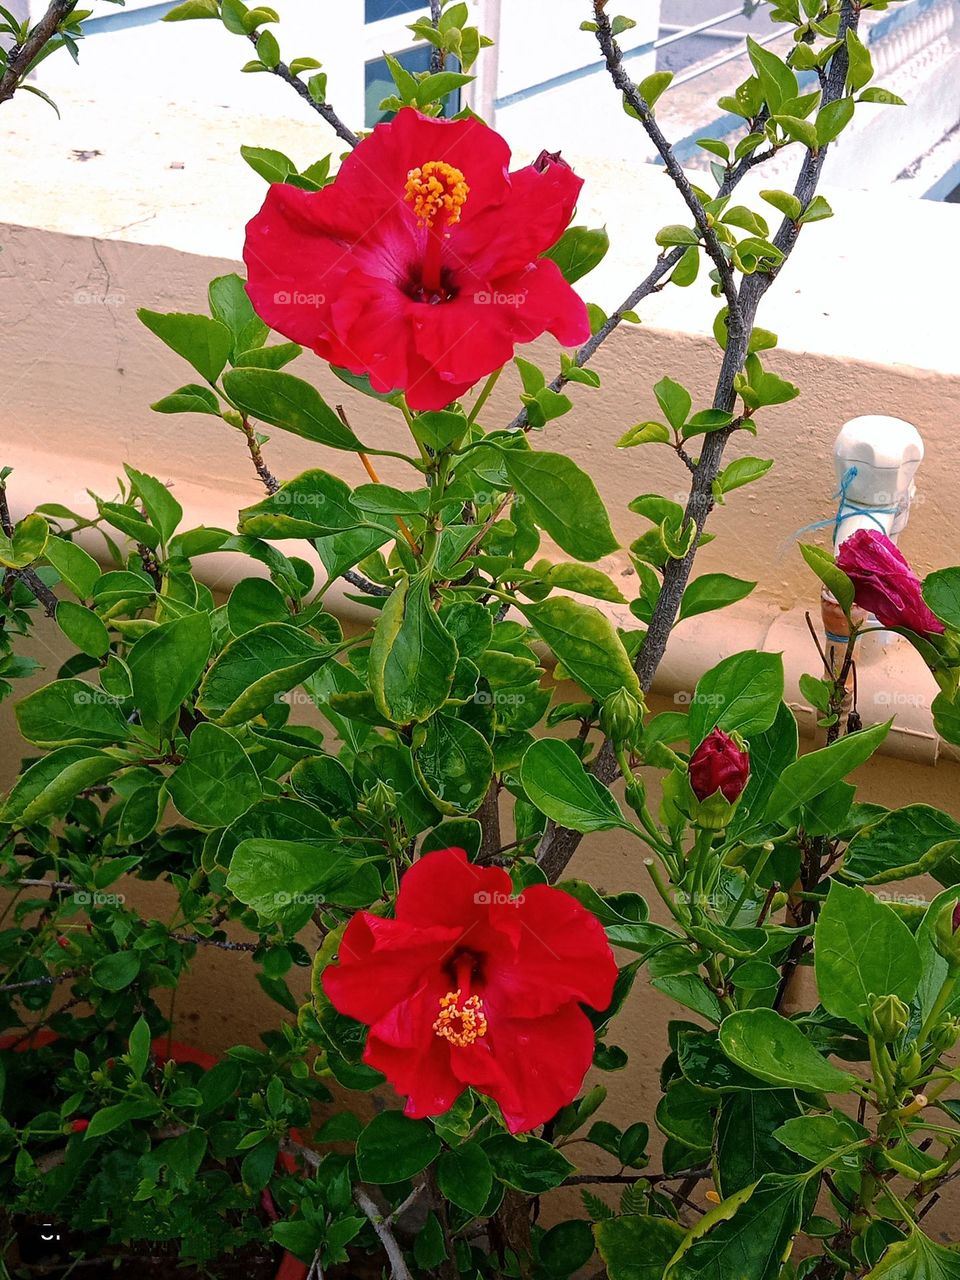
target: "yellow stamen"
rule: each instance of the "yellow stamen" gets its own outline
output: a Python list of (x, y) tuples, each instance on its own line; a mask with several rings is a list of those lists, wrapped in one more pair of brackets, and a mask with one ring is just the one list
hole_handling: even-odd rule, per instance
[(457, 991), (451, 991), (441, 998), (439, 1014), (432, 1028), (437, 1035), (448, 1040), (457, 1047), (467, 1047), (487, 1033), (487, 1019), (483, 1009), (482, 999), (474, 994), (470, 996), (460, 1005), (462, 989), (458, 987)]
[(432, 230), (440, 216), (445, 215), (445, 225), (450, 226), (458, 222), (470, 189), (460, 170), (444, 161), (429, 161), (422, 166), (410, 169), (405, 186), (405, 200), (411, 203), (420, 225)]

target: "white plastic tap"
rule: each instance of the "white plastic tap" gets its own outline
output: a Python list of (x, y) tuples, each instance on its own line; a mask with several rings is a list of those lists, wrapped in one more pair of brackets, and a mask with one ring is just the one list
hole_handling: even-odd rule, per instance
[(915, 493), (915, 475), (924, 455), (923, 441), (917, 428), (902, 419), (880, 415), (863, 415), (847, 422), (837, 436), (834, 448), (834, 460), (838, 486), (845, 496), (834, 537), (835, 548), (860, 528), (880, 529), (894, 541), (908, 521), (910, 503)]

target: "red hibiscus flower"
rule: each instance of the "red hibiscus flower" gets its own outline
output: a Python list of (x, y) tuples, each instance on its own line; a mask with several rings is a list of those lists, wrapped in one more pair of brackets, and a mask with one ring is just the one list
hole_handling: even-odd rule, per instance
[(404, 875), (393, 920), (359, 912), (349, 923), (339, 947), (339, 964), (324, 971), (323, 987), (336, 1009), (370, 1026), (364, 1060), (383, 1072), (406, 1101), (405, 1113), (416, 1118), (444, 1113), (469, 1085), (497, 1100), (511, 1132), (527, 1131), (546, 1121), (577, 1095), (593, 1056), (595, 1032), (580, 1003), (602, 1010), (609, 1004), (618, 969), (599, 921), (569, 895), (548, 886), (532, 886), (514, 898), (510, 878), (503, 869), (474, 867), (460, 848), (426, 854)]
[(894, 543), (878, 529), (860, 529), (841, 543), (836, 560), (837, 565), (854, 583), (856, 604), (873, 613), (882, 625), (888, 627), (902, 626), (922, 635), (941, 634), (945, 626), (932, 612), (922, 598), (922, 583)]
[(545, 153), (533, 164), (509, 174), (510, 149), (498, 134), (476, 119), (434, 120), (408, 108), (377, 128), (345, 159), (334, 182), (317, 193), (282, 184), (271, 186), (262, 210), (248, 224), (244, 255), (248, 273), (247, 291), (258, 314), (277, 332), (311, 349), (333, 365), (369, 376), (376, 391), (403, 390), (412, 409), (441, 409), (511, 358), (515, 346), (549, 331), (567, 346), (590, 337), (586, 308), (552, 261), (539, 257), (558, 240), (570, 220), (582, 182), (559, 156)]

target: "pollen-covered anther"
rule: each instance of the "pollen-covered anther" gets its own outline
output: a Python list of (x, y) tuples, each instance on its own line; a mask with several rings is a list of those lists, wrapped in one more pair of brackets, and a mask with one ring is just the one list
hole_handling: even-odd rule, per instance
[(419, 224), (429, 229), (434, 228), (442, 217), (445, 226), (450, 226), (458, 222), (470, 189), (461, 170), (444, 161), (428, 161), (424, 165), (409, 170), (405, 186), (405, 199), (412, 205)]
[(461, 1003), (462, 989), (458, 988), (441, 997), (439, 1014), (433, 1025), (434, 1032), (458, 1047), (467, 1047), (487, 1034), (487, 1019), (483, 1009), (482, 999), (473, 994)]

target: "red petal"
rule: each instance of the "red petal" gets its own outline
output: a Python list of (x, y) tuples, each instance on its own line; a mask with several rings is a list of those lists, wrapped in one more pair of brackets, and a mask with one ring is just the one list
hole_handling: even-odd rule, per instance
[(594, 1033), (590, 1021), (576, 1003), (568, 1003), (548, 1016), (529, 1019), (505, 1018), (490, 1021), (487, 1038), (467, 1048), (453, 1051), (450, 1058), (452, 1069), (461, 1080), (493, 1098), (501, 1108), (508, 1127), (514, 1133), (530, 1130), (550, 1119), (577, 1096), (591, 1063), (594, 1050)]
[(451, 238), (453, 248), (460, 257), (470, 262), (473, 269), (491, 279), (522, 269), (555, 244), (570, 222), (583, 182), (566, 164), (549, 163), (542, 171), (532, 165), (510, 174), (510, 192), (503, 207), (479, 210), (468, 201), (460, 223)]
[(436, 1035), (432, 1028), (439, 1006), (439, 999), (445, 988), (435, 980), (424, 984), (414, 996), (392, 1011), (371, 1028), (364, 1054), (364, 1061), (382, 1071), (399, 1094), (407, 1099), (405, 1113), (416, 1118), (440, 1114), (448, 1109), (464, 1090), (465, 1084), (454, 1073), (451, 1066), (451, 1049), (448, 1041)]
[(339, 948), (339, 963), (325, 968), (322, 977), (323, 989), (336, 1008), (342, 1013), (369, 1025), (378, 1021), (419, 990), (428, 978), (438, 982), (442, 969), (442, 960), (459, 935), (459, 931), (438, 927), (413, 927), (395, 920), (388, 920), (363, 912), (354, 916), (343, 935)]
[(617, 975), (617, 965), (603, 929), (596, 917), (569, 895), (549, 886), (538, 885), (526, 888), (518, 898), (517, 912), (521, 926), (519, 947), (513, 964), (491, 968), (485, 998), (495, 1011), (501, 1009), (510, 1017), (524, 1016), (533, 1017), (551, 1012), (570, 1000), (579, 1001), (599, 1010), (608, 1007)]
[(519, 933), (516, 908), (513, 904), (513, 887), (509, 875), (501, 868), (476, 866), (468, 861), (465, 851), (461, 849), (431, 851), (419, 859), (405, 874), (402, 880), (396, 911), (398, 921), (421, 928), (437, 925), (485, 936), (491, 926), (515, 936)]

